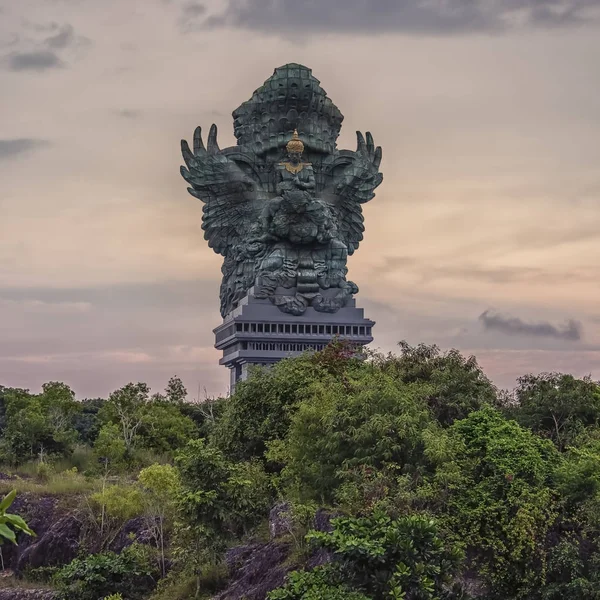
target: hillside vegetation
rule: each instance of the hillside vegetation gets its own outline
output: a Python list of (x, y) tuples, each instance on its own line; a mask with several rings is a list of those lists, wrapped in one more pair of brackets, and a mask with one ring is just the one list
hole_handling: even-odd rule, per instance
[[(373, 355), (359, 361), (343, 343), (334, 343), (321, 352), (286, 360), (267, 370), (257, 368), (230, 398), (189, 404), (181, 380), (172, 378), (163, 394), (152, 394), (144, 383), (130, 383), (104, 399), (77, 400), (67, 385), (54, 382), (44, 385), (40, 394), (0, 386), (0, 493), (16, 489), (25, 520), (34, 519), (36, 503), (49, 502), (77, 535), (71, 554), (54, 554), (42, 565), (21, 558), (4, 585), (45, 587), (64, 600), (185, 600), (194, 598), (296, 600), (470, 599), (503, 600), (600, 600), (600, 385), (591, 379), (553, 373), (523, 376), (512, 393), (497, 391), (473, 358), (432, 346), (400, 344), (398, 355)], [(9, 539), (2, 547), (5, 564), (11, 561)], [(264, 561), (248, 576), (252, 561)], [(251, 586), (249, 580), (263, 580), (263, 588)], [(244, 570), (246, 583), (235, 582)]]

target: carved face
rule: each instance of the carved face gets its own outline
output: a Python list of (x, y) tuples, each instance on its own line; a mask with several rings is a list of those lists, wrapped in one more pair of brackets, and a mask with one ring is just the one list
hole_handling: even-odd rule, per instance
[(301, 154), (296, 152), (291, 152), (289, 153), (288, 154), (289, 160), (292, 164), (296, 165), (300, 163), (301, 161)]

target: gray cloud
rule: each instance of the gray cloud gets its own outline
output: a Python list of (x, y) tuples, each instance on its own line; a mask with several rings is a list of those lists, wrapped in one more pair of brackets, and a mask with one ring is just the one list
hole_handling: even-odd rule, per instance
[(73, 28), (69, 23), (60, 28), (58, 33), (47, 38), (44, 43), (48, 47), (54, 49), (63, 49), (75, 43), (76, 39)]
[(233, 26), (263, 31), (300, 30), (309, 31), (361, 31), (365, 32), (384, 31), (422, 34), (453, 34), (477, 32), (500, 32), (526, 28), (564, 27), (598, 22), (599, 0), (491, 0), (475, 2), (471, 0), (452, 0), (443, 3), (424, 0), (331, 0), (325, 2), (299, 2), (295, 0), (229, 0), (225, 12), (210, 17), (204, 22), (207, 27)]
[(0, 161), (12, 158), (16, 156), (36, 149), (48, 145), (47, 141), (39, 139), (27, 138), (18, 138), (14, 139), (0, 139)]
[(200, 15), (204, 15), (206, 12), (206, 6), (203, 4), (195, 2), (191, 2), (183, 6), (182, 12), (184, 16), (191, 17), (196, 17)]
[[(599, 274), (596, 268), (584, 268), (561, 271), (528, 266), (516, 267), (486, 267), (472, 263), (460, 264), (434, 264), (415, 257), (403, 256), (384, 256), (382, 262), (374, 268), (376, 273), (384, 275), (395, 274), (400, 274), (404, 271), (419, 275), (423, 282), (442, 280), (460, 280), (477, 281), (495, 284), (507, 284), (523, 282), (532, 283), (542, 283), (553, 282), (558, 280), (584, 282), (598, 280)], [(546, 242), (539, 242), (530, 235), (532, 240), (528, 247), (527, 236), (523, 236), (521, 247), (526, 248), (545, 247)], [(562, 242), (578, 240), (577, 236), (574, 232), (567, 237), (565, 233), (564, 239), (556, 236), (557, 242), (553, 247)], [(540, 237), (549, 243), (551, 235), (539, 230)], [(582, 231), (580, 239), (586, 239), (586, 235)], [(593, 238), (599, 237), (594, 230)]]
[(7, 60), (9, 69), (16, 72), (23, 71), (45, 71), (51, 69), (60, 68), (64, 66), (63, 62), (55, 52), (47, 50), (41, 50), (29, 52), (16, 52), (8, 56)]
[(479, 319), (485, 329), (499, 331), (509, 335), (517, 335), (541, 337), (545, 337), (571, 341), (580, 341), (582, 334), (581, 324), (574, 320), (568, 320), (566, 324), (562, 326), (556, 326), (548, 322), (541, 321), (541, 322), (528, 323), (517, 317), (513, 317), (497, 313), (487, 310), (480, 315)]
[(116, 110), (116, 114), (121, 117), (128, 119), (136, 119), (141, 115), (141, 111), (140, 110), (132, 109), (121, 109), (117, 111)]
[[(55, 22), (42, 24), (25, 21), (23, 28), (34, 33), (34, 38), (26, 37), (22, 39), (17, 34), (13, 34), (13, 45), (20, 41), (19, 49), (4, 57), (4, 62), (8, 69), (14, 71), (36, 71), (41, 72), (66, 66), (64, 59), (65, 54), (70, 55), (91, 43), (88, 38), (77, 34), (71, 24), (60, 25)], [(40, 38), (40, 33), (47, 37)]]
[(205, 4), (193, 1), (187, 3), (182, 6), (179, 21), (179, 26), (182, 31), (191, 31), (196, 30), (202, 27), (202, 19), (205, 15), (207, 11)]

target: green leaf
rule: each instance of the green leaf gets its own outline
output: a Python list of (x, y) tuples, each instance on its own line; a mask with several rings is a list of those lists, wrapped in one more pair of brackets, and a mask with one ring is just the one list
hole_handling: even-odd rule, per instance
[(8, 514), (3, 515), (7, 522), (15, 528), (20, 530), (29, 535), (35, 535), (35, 534), (21, 517), (17, 515), (6, 513)]
[(0, 525), (0, 536), (11, 541), (16, 544), (16, 535), (6, 524), (2, 523)]
[(17, 493), (16, 489), (14, 489), (7, 495), (4, 498), (0, 504), (0, 514), (5, 512), (11, 505), (16, 497)]

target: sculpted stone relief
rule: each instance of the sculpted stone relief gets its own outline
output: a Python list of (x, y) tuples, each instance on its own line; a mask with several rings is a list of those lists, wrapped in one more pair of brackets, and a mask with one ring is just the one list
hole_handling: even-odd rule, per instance
[(218, 145), (216, 125), (212, 125), (205, 147), (200, 127), (194, 133), (193, 150), (182, 140), (182, 152), (186, 166), (180, 169), (189, 186), (188, 191), (203, 202), (203, 228), (210, 247), (224, 257), (220, 295), (222, 316), (227, 315), (254, 285), (255, 297), (269, 299), (285, 313), (301, 316), (309, 305), (318, 311), (332, 313), (343, 307), (359, 288), (347, 278), (347, 257), (355, 251), (363, 238), (364, 222), (361, 205), (374, 197), (374, 190), (383, 180), (380, 172), (381, 148), (375, 147), (371, 134), (357, 133), (357, 151), (338, 150), (336, 144), (343, 117), (307, 67), (289, 64), (275, 70), (274, 75), (233, 113), (237, 146), (221, 150)]

